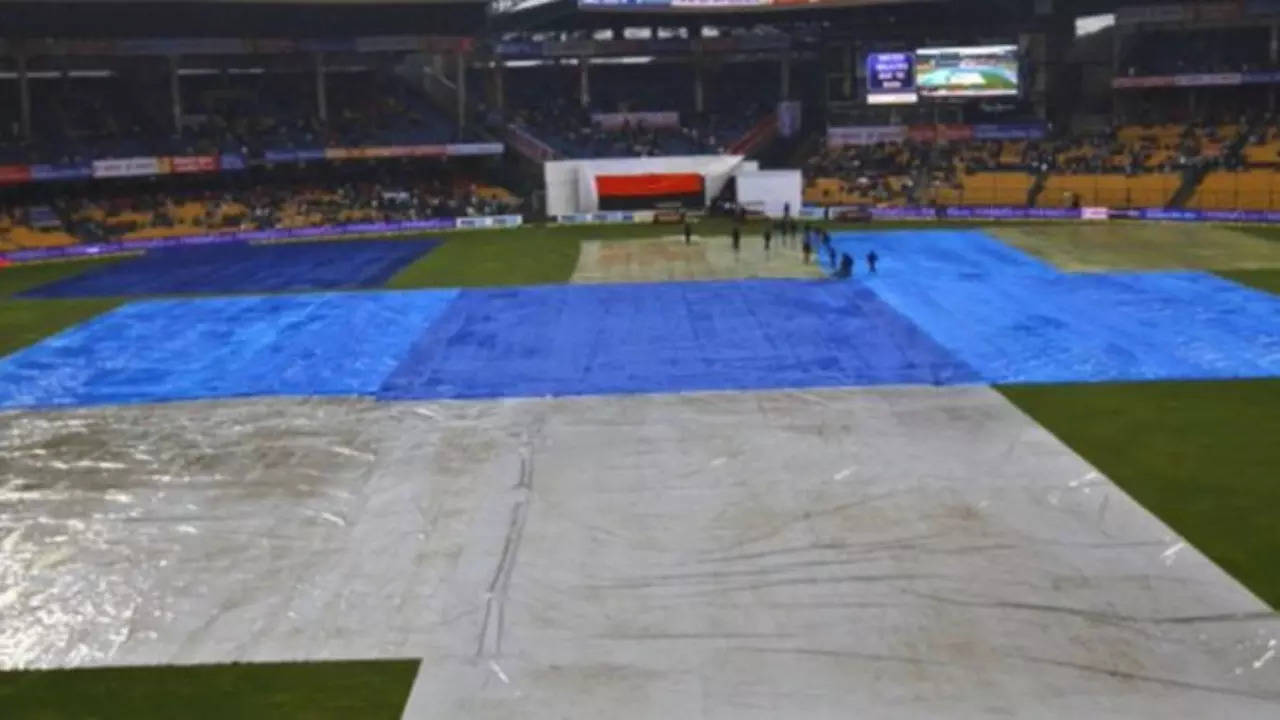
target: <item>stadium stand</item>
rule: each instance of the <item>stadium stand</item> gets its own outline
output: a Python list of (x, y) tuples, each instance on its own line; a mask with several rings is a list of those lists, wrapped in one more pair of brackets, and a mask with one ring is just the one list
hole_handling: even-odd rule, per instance
[(1164, 123), (1123, 125), (1109, 131), (1063, 135), (1038, 141), (981, 141), (895, 142), (824, 150), (809, 159), (805, 166), (808, 188), (805, 201), (823, 205), (912, 203), (998, 205), (1053, 207), (1102, 206), (1119, 208), (1162, 207), (1171, 203), (1183, 187), (1192, 188), (1205, 177), (1188, 206), (1198, 209), (1270, 209), (1270, 174), (1256, 169), (1274, 167), (1280, 159), (1280, 133), (1268, 117), (1223, 124)]
[[(0, 162), (68, 162), (86, 158), (140, 154), (150, 141), (166, 136), (142, 109), (127, 100), (133, 93), (120, 77), (114, 75), (104, 78), (71, 78), (33, 83), (31, 115), (35, 137), (29, 142), (19, 139), (17, 132), (10, 132), (0, 148)], [(15, 121), (10, 119), (10, 128), (16, 130)]]
[(1067, 207), (1096, 206), (1122, 208), (1139, 207), (1161, 207), (1167, 204), (1181, 184), (1181, 176), (1171, 173), (1157, 173), (1131, 176), (1122, 174), (1087, 173), (1075, 175), (1053, 174), (1047, 177), (1037, 202), (1039, 207)]
[(383, 67), (351, 67), (326, 70), (328, 120), (318, 117), (312, 77), (297, 69), (257, 67), (234, 73), (190, 67), (179, 75), (184, 106), (182, 131), (175, 133), (167, 105), (168, 86), (110, 71), (108, 76), (34, 83), (31, 95), (33, 138), (23, 142), (13, 130), (17, 121), (11, 118), (0, 145), (0, 162), (69, 164), (101, 158), (155, 155), (188, 155), (240, 152), (259, 158), (266, 150), (295, 150), (311, 148), (448, 143), (476, 137), (459, 129), (454, 119), (435, 108), (421, 91)]
[(923, 143), (908, 141), (903, 143), (881, 143), (824, 150), (806, 163), (806, 202), (818, 205), (980, 204), (985, 205), (1025, 205), (1034, 180), (1028, 158), (1033, 146), (1025, 142), (975, 142)]
[(607, 129), (591, 119), (591, 113), (570, 101), (544, 101), (540, 103), (531, 103), (516, 111), (514, 123), (567, 157), (582, 158), (670, 155), (716, 153), (724, 148), (718, 145), (713, 130), (704, 135), (697, 128), (679, 125), (664, 127), (646, 124), (644, 120), (626, 121), (617, 127)]
[[(551, 65), (508, 70), (505, 104), (515, 123), (566, 157), (581, 158), (722, 153), (771, 111), (778, 99), (779, 71), (777, 62), (728, 62), (704, 70), (704, 108), (697, 110), (692, 70), (686, 62), (643, 64), (603, 64), (591, 66), (586, 105), (582, 103), (580, 74), (575, 66)], [(658, 121), (651, 117), (629, 120), (620, 126), (604, 125), (594, 117), (602, 113), (670, 113), (672, 118)], [(481, 82), (484, 76), (475, 72), (472, 82)]]
[(502, 187), (476, 183), (435, 170), (412, 166), (395, 170), (380, 168), (372, 173), (355, 168), (342, 175), (318, 168), (256, 181), (243, 178), (160, 189), (142, 183), (123, 187), (102, 186), (70, 196), (55, 195), (48, 201), (0, 207), (0, 245), (5, 249), (52, 247), (82, 242), (126, 242), (132, 240), (198, 234), (227, 230), (308, 227), (342, 223), (495, 214), (522, 210), (522, 199)]
[(1280, 133), (1274, 117), (1269, 116), (1247, 126), (1243, 131), (1245, 141), (1238, 154), (1227, 161), (1212, 164), (1207, 167), (1202, 179), (1186, 203), (1187, 208), (1199, 210), (1280, 210), (1280, 182), (1277, 178), (1277, 171), (1280, 167)]
[(1123, 73), (1132, 76), (1189, 73), (1208, 73), (1237, 72), (1273, 68), (1269, 53), (1270, 29), (1264, 26), (1240, 27), (1209, 27), (1190, 29), (1169, 29), (1135, 34), (1125, 39), (1120, 64)]
[(1207, 173), (1187, 204), (1191, 209), (1224, 210), (1280, 210), (1280, 175), (1273, 169), (1248, 169), (1240, 171), (1215, 170)]

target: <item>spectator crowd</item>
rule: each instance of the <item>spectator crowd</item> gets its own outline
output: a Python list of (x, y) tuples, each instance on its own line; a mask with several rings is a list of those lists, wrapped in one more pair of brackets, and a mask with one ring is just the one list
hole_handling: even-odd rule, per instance
[[(777, 100), (777, 84), (762, 81), (761, 72), (777, 73), (776, 63), (744, 63), (727, 65), (704, 77), (704, 107), (697, 110), (690, 66), (674, 63), (645, 66), (603, 66), (591, 68), (587, 104), (583, 103), (577, 68), (553, 67), (508, 71), (505, 118), (487, 105), (480, 112), (493, 125), (507, 120), (567, 157), (578, 158), (707, 154), (723, 153), (772, 110)], [(601, 113), (675, 113), (677, 122), (669, 126), (640, 119), (606, 127), (596, 119)]]
[(103, 187), (0, 207), (0, 249), (6, 250), (83, 242), (113, 242), (144, 238), (234, 230), (320, 226), (340, 223), (388, 221), (499, 214), (523, 211), (522, 200), (503, 188), (451, 178), (425, 178), (407, 174), (399, 177), (388, 176), (327, 182), (317, 177), (226, 184), (213, 188), (183, 188), (145, 185), (122, 188)]
[(16, 103), (0, 103), (0, 164), (64, 164), (89, 162), (96, 158), (165, 155), (198, 155), (231, 152), (257, 158), (268, 150), (385, 145), (440, 144), (474, 139), (460, 130), (452, 118), (436, 109), (421, 91), (387, 70), (370, 69), (326, 74), (326, 119), (319, 114), (314, 76), (303, 72), (266, 72), (259, 74), (213, 74), (180, 78), (183, 111), (181, 127), (175, 127), (169, 86), (145, 78), (117, 74), (105, 78), (44, 80), (31, 83), (32, 139), (22, 139)]

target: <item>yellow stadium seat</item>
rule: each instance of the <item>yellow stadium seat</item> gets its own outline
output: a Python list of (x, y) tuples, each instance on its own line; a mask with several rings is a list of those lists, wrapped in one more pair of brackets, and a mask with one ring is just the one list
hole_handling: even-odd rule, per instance
[(1182, 182), (1177, 173), (1157, 173), (1129, 176), (1116, 173), (1105, 174), (1055, 175), (1049, 176), (1036, 204), (1042, 207), (1067, 207), (1078, 196), (1081, 206), (1134, 207), (1159, 207), (1167, 204)]
[(1025, 205), (1027, 193), (1034, 179), (1028, 173), (1014, 172), (981, 172), (961, 176), (962, 190), (962, 200), (963, 204), (982, 205)]
[(1280, 210), (1280, 174), (1272, 170), (1253, 169), (1240, 172), (1214, 171), (1206, 175), (1188, 204), (1189, 208), (1200, 209), (1233, 210), (1237, 209), (1254, 210)]
[(827, 178), (814, 179), (806, 189), (804, 195), (804, 200), (807, 204), (822, 205), (842, 204), (842, 200), (845, 193), (843, 182), (836, 178)]
[(37, 230), (22, 226), (18, 226), (9, 231), (9, 243), (19, 248), (38, 248), (59, 247), (76, 244), (77, 240), (66, 232)]
[(182, 204), (174, 206), (171, 210), (171, 215), (178, 223), (195, 224), (196, 221), (204, 218), (208, 210), (207, 206), (201, 202), (187, 202)]
[(102, 223), (105, 219), (105, 212), (100, 206), (90, 205), (82, 209), (74, 215), (77, 220), (85, 220)]
[(1181, 184), (1181, 176), (1176, 173), (1155, 173), (1126, 178), (1126, 203), (1117, 207), (1161, 207), (1169, 203)]
[(480, 198), (490, 202), (496, 202), (511, 205), (519, 203), (519, 199), (507, 189), (497, 186), (477, 185), (473, 194)]
[(1093, 183), (1093, 176), (1063, 175), (1052, 175), (1047, 179), (1043, 188), (1037, 199), (1037, 205), (1044, 207), (1069, 207), (1077, 197), (1081, 205), (1096, 205), (1096, 190)]

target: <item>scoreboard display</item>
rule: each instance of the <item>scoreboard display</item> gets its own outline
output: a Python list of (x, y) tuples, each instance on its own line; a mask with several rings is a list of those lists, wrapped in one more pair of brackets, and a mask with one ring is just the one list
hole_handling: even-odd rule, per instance
[(1020, 92), (1020, 63), (1017, 45), (989, 45), (918, 49), (913, 52), (877, 52), (866, 55), (867, 104), (875, 105), (912, 104), (925, 100), (959, 100), (1018, 96)]
[(915, 58), (911, 52), (870, 53), (866, 59), (867, 97), (869, 104), (912, 104), (918, 101)]
[(981, 98), (1019, 95), (1019, 71), (1018, 46), (1012, 45), (981, 46), (920, 49), (917, 53), (920, 95), (930, 98)]

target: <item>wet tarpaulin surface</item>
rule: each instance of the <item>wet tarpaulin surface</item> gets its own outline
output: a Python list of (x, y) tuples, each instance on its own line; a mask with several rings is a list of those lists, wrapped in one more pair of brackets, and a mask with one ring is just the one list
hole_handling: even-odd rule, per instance
[(468, 398), (735, 389), (789, 388), (899, 384), (951, 384), (978, 380), (974, 372), (865, 289), (824, 281), (755, 280), (751, 281), (523, 288), (466, 292), (421, 339), (381, 390), (383, 398)]
[(0, 668), (209, 663), (340, 658), (424, 658), (406, 718), (687, 718), (716, 719), (867, 718), (1275, 718), (1280, 701), (1277, 615), (990, 388), (955, 386), (393, 404), (346, 398), (249, 400), (0, 415)]
[(259, 245), (235, 243), (153, 250), (140, 257), (126, 260), (26, 291), (21, 296), (50, 298), (147, 295), (273, 292), (360, 288), (380, 286), (399, 270), (438, 245), (436, 240), (396, 240), (392, 241), (316, 242)]
[(84, 405), (259, 395), (369, 394), (375, 392), (424, 329), (453, 301), (458, 291), (435, 291), (315, 294), (137, 302), (126, 305), (0, 359), (0, 407)]
[(879, 275), (867, 277), (864, 262), (853, 282), (782, 280), (524, 288), (149, 302), (130, 305), (0, 360), (0, 408), (274, 394), (377, 394), (386, 399), (494, 397), (915, 384), (1136, 380), (1280, 376), (1280, 299), (1201, 272), (1066, 275), (978, 233), (933, 233), (839, 237), (842, 249), (875, 248), (882, 257)]
[(868, 291), (825, 281), (754, 281), (616, 286), (565, 286), (469, 291), (425, 291), (152, 301), (129, 305), (0, 360), (0, 407), (94, 404), (278, 394), (380, 394), (387, 399), (488, 397), (896, 384), (944, 384), (976, 381), (977, 375)]
[[(842, 233), (833, 241), (839, 252), (855, 255), (859, 265), (852, 286), (869, 289), (912, 321), (988, 381), (998, 383), (1237, 378), (1280, 376), (1280, 297), (1247, 288), (1203, 272), (1065, 273), (975, 231)], [(881, 258), (876, 276), (868, 275), (865, 254), (874, 249)]]

